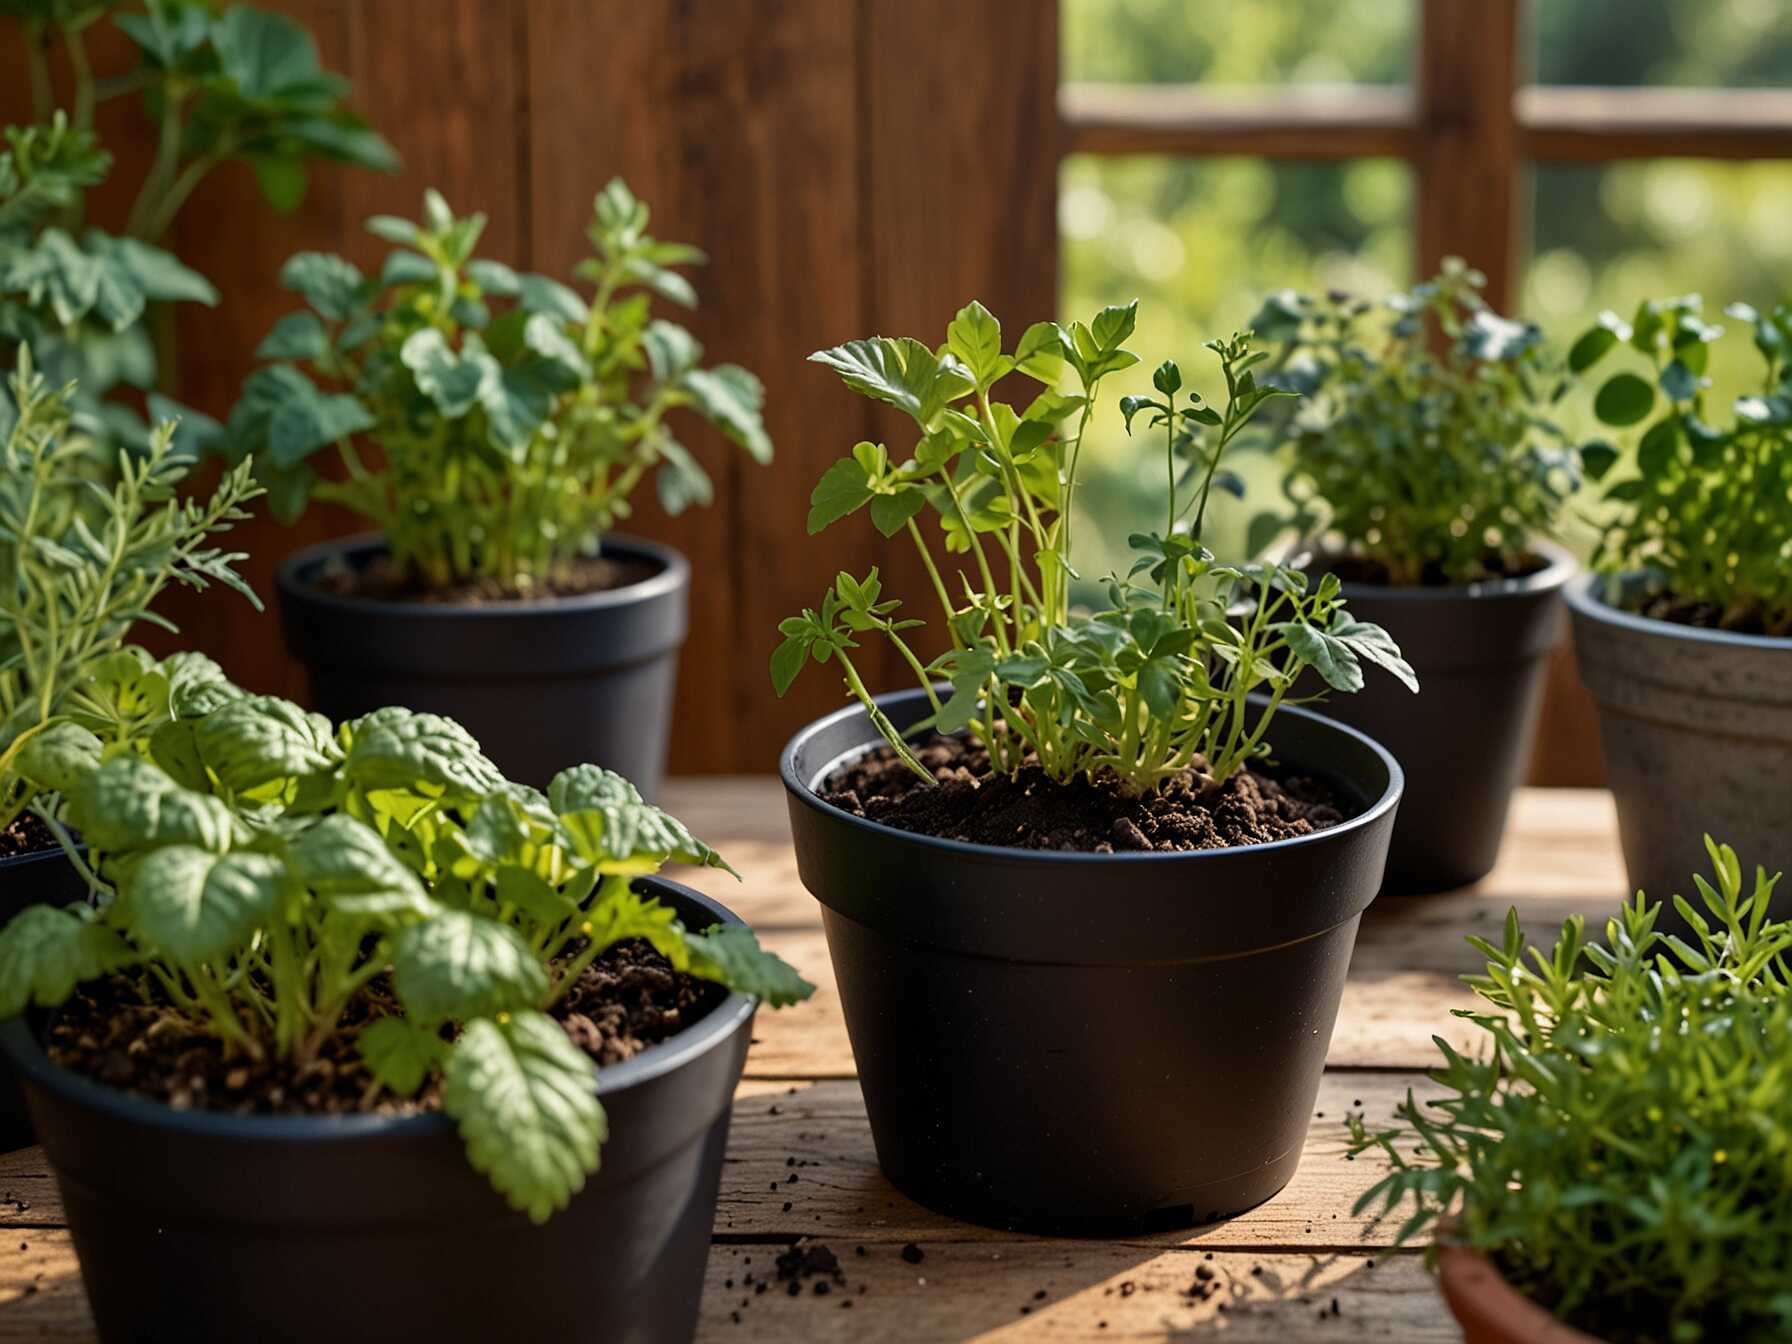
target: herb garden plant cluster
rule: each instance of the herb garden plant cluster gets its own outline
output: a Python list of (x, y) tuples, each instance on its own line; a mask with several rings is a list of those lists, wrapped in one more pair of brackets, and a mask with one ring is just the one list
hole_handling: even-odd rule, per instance
[[(973, 300), (932, 341), (871, 335), (810, 357), (852, 392), (908, 417), (901, 441), (848, 443), (810, 493), (809, 533), (868, 523), (920, 578), (898, 595), (894, 562), (841, 574), (777, 628), (771, 689), (837, 676), (845, 705), (792, 737), (780, 760), (799, 875), (818, 900), (880, 1167), (929, 1209), (1004, 1229), (1087, 1232), (1190, 1226), (1274, 1197), (1299, 1163), (1361, 918), (1380, 891), (1433, 892), (1476, 881), (1492, 866), (1567, 603), (1605, 742), (1634, 899), (1594, 942), (1577, 914), (1549, 950), (1479, 940), (1482, 1054), (1445, 1049), (1441, 1100), (1408, 1099), (1393, 1131), (1356, 1118), (1354, 1145), (1393, 1164), (1364, 1207), (1414, 1206), (1401, 1236), (1438, 1231), (1444, 1288), (1466, 1323), (1546, 1311), (1612, 1342), (1780, 1338), (1787, 1331), (1781, 1078), (1792, 926), (1778, 890), (1792, 762), (1792, 312), (1730, 307), (1763, 359), (1762, 386), (1722, 409), (1706, 372), (1723, 328), (1686, 297), (1603, 316), (1564, 353), (1485, 302), (1480, 275), (1458, 262), (1387, 300), (1280, 292), (1196, 361), (1136, 353), (1137, 304), (1014, 331)], [(712, 478), (679, 436), (698, 426), (769, 463), (762, 385), (663, 314), (696, 305), (697, 249), (654, 236), (648, 207), (618, 178), (595, 193), (585, 261), (559, 279), (478, 255), (486, 220), (427, 192), (420, 220), (375, 216), (379, 269), (303, 251), (270, 278), (296, 295), (226, 416), (180, 411), (170, 303), (226, 300), (156, 242), (206, 173), (241, 161), (277, 209), (297, 204), (311, 160), (394, 166), (301, 26), (245, 5), (0, 2), (24, 27), (40, 125), (9, 129), (0, 159), (0, 337), (13, 374), (0, 411), (0, 1140), (30, 1141), (13, 1074), (62, 1187), (103, 1337), (237, 1340), (251, 1319), (283, 1338), (446, 1337), (689, 1340), (704, 1282), (730, 1114), (758, 1007), (795, 1005), (814, 989), (719, 903), (656, 875), (669, 863), (726, 871), (722, 858), (658, 806), (690, 567), (673, 549), (618, 533), (650, 475), (666, 512), (711, 502)], [(247, 590), (224, 535), (258, 501), (287, 522), (320, 505), (347, 509), (373, 530), (287, 557), (277, 583), (286, 642), (310, 672), (310, 707), (236, 685), (203, 653), (140, 647), (170, 584)], [(1077, 469), (1092, 425), (1117, 423), (1162, 482), (1162, 525), (1131, 537), (1127, 573), (1087, 572)], [(91, 130), (97, 103), (138, 92), (160, 146), (122, 235), (86, 227), (83, 200), (109, 166)], [(1284, 483), (1240, 555), (1213, 545), (1242, 453), (1273, 453)], [(127, 75), (94, 75), (85, 34), (110, 20), (137, 54)], [(1609, 436), (1576, 443), (1564, 405), (1582, 384)], [(1588, 576), (1560, 542), (1580, 522), (1598, 529)], [(202, 452), (224, 459), (208, 489), (190, 480)], [(1704, 857), (1715, 876), (1667, 903)]]

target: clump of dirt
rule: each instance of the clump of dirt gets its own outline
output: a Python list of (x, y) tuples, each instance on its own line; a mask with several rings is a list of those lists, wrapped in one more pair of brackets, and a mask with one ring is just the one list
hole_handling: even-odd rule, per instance
[[(414, 1098), (398, 1098), (376, 1086), (360, 1058), (354, 1037), (367, 1023), (400, 1010), (384, 983), (376, 981), (355, 999), (337, 1031), (324, 1041), (314, 1060), (300, 1069), (282, 1060), (254, 1060), (232, 1050), (172, 1006), (157, 984), (146, 977), (120, 974), (82, 986), (52, 1019), (44, 1048), (55, 1063), (125, 1092), (179, 1108), (243, 1114), (406, 1114), (436, 1110), (440, 1103), (438, 1082), (432, 1078)], [(727, 995), (721, 986), (678, 972), (644, 941), (630, 940), (609, 949), (581, 972), (579, 979), (551, 1011), (571, 1040), (602, 1066), (624, 1061), (702, 1019)]]
[(342, 598), (419, 603), (425, 605), (480, 605), (577, 597), (621, 588), (647, 580), (661, 571), (654, 562), (637, 558), (578, 557), (569, 565), (524, 589), (492, 578), (479, 578), (439, 588), (426, 587), (382, 555), (360, 569), (338, 568), (325, 571), (315, 582), (319, 590)]
[(0, 830), (0, 859), (43, 852), (57, 848), (58, 842), (48, 826), (36, 815), (26, 812), (14, 819), (4, 830)]
[(1314, 776), (1246, 768), (1215, 790), (1194, 770), (1169, 781), (1157, 793), (1135, 797), (1111, 774), (1059, 784), (1034, 765), (1024, 765), (1015, 775), (991, 774), (988, 751), (975, 740), (936, 735), (916, 745), (916, 754), (936, 781), (930, 788), (882, 744), (822, 781), (821, 798), (857, 816), (932, 837), (1024, 849), (1101, 853), (1194, 851), (1248, 845), (1301, 836), (1334, 826), (1346, 819), (1346, 801), (1329, 782)]

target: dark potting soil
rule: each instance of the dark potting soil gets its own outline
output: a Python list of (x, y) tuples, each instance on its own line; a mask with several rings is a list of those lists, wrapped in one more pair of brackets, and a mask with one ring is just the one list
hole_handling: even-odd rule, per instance
[(0, 832), (0, 858), (9, 858), (52, 850), (58, 847), (58, 842), (48, 826), (38, 817), (30, 813), (23, 813)]
[(581, 596), (626, 587), (643, 581), (660, 572), (659, 566), (649, 560), (632, 558), (618, 560), (601, 557), (579, 557), (567, 569), (523, 590), (490, 578), (473, 580), (441, 588), (429, 588), (397, 570), (383, 555), (361, 569), (328, 569), (316, 579), (316, 587), (331, 595), (353, 599), (408, 602), (430, 605), (483, 605), (519, 601), (537, 601)]
[[(1492, 550), (1480, 557), (1481, 575), (1475, 582), (1508, 580), (1526, 577), (1547, 569), (1549, 562), (1542, 557), (1530, 554), (1512, 558)], [(1331, 559), (1328, 567), (1342, 582), (1367, 586), (1391, 586), (1389, 570), (1382, 562), (1364, 557), (1346, 555)], [(1422, 571), (1418, 586), (1425, 587), (1462, 586), (1462, 581), (1445, 573), (1434, 561)]]
[(1339, 793), (1324, 780), (1300, 774), (1275, 774), (1256, 768), (1241, 770), (1217, 790), (1203, 792), (1201, 776), (1190, 773), (1168, 782), (1154, 796), (1130, 797), (1116, 777), (1079, 778), (1067, 786), (1053, 781), (1035, 766), (1025, 766), (1013, 777), (989, 773), (988, 751), (974, 740), (935, 736), (915, 746), (916, 754), (938, 783), (929, 788), (883, 744), (823, 780), (822, 799), (855, 815), (923, 835), (1013, 848), (1104, 853), (1132, 851), (1188, 851), (1241, 846), (1305, 835), (1340, 823), (1346, 816)]
[[(381, 981), (359, 996), (313, 1062), (300, 1071), (283, 1062), (257, 1062), (231, 1052), (170, 1005), (152, 981), (122, 974), (82, 986), (53, 1019), (44, 1046), (53, 1062), (118, 1089), (179, 1108), (247, 1114), (408, 1114), (438, 1109), (440, 1084), (433, 1079), (413, 1098), (398, 1098), (375, 1086), (358, 1057), (354, 1036), (369, 1022), (398, 1008)], [(552, 1011), (571, 1040), (602, 1066), (623, 1061), (699, 1021), (727, 995), (722, 987), (678, 972), (646, 943), (632, 939), (610, 949), (589, 966)]]
[(1637, 614), (1653, 619), (1702, 629), (1723, 630), (1732, 633), (1750, 635), (1768, 635), (1765, 625), (1758, 617), (1727, 625), (1723, 623), (1724, 609), (1718, 604), (1687, 599), (1666, 590), (1643, 596), (1634, 609)]

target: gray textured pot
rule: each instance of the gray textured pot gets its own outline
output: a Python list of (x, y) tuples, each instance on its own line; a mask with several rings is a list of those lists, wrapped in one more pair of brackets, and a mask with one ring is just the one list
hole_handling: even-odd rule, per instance
[[(1734, 847), (1746, 869), (1792, 870), (1792, 638), (1768, 638), (1701, 629), (1630, 614), (1604, 600), (1609, 579), (1584, 575), (1566, 589), (1581, 679), (1598, 703), (1606, 768), (1616, 802), (1629, 887), (1665, 901), (1676, 892), (1696, 898), (1691, 874), (1709, 869), (1702, 838), (1705, 833)], [(1774, 916), (1792, 917), (1792, 881), (1776, 889)]]

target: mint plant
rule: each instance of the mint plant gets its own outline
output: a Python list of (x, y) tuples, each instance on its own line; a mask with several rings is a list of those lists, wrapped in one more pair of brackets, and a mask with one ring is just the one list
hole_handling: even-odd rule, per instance
[(458, 1125), (470, 1161), (515, 1208), (540, 1223), (566, 1204), (598, 1166), (607, 1128), (594, 1064), (550, 1014), (587, 965), (622, 939), (645, 939), (676, 969), (784, 1005), (813, 989), (737, 924), (690, 931), (668, 907), (630, 885), (670, 861), (726, 868), (719, 856), (620, 777), (590, 765), (563, 771), (545, 793), (506, 781), (459, 725), (435, 716), (385, 708), (333, 730), (328, 720), (273, 697), (252, 696), (190, 665), (145, 753), (105, 756), (98, 738), (84, 741), (89, 760), (33, 782), (65, 790), (70, 818), (95, 854), (95, 906), (29, 908), (0, 933), (0, 1018), (65, 1002), (81, 982), (121, 972), (148, 1004), (215, 1039), (230, 1056), (303, 1070), (331, 1042), (352, 1031), (372, 1102), (439, 1083), (440, 1106)]
[(1605, 941), (1588, 941), (1582, 916), (1567, 919), (1552, 946), (1529, 946), (1513, 910), (1499, 945), (1471, 936), (1488, 968), (1468, 981), (1487, 1006), (1461, 1014), (1486, 1035), (1487, 1052), (1471, 1059), (1437, 1038), (1446, 1064), (1432, 1077), (1446, 1092), (1439, 1100), (1401, 1104), (1402, 1127), (1376, 1132), (1352, 1116), (1353, 1152), (1378, 1151), (1393, 1170), (1358, 1202), (1358, 1212), (1379, 1205), (1384, 1216), (1411, 1205), (1398, 1237), (1404, 1243), (1448, 1217), (1443, 1233), (1489, 1255), (1515, 1287), (1564, 1319), (1613, 1343), (1782, 1340), (1792, 1333), (1792, 1272), (1782, 1251), (1792, 1235), (1792, 1205), (1784, 1198), (1792, 1097), (1783, 1083), (1792, 1024), (1791, 924), (1769, 918), (1769, 901), (1777, 879), (1757, 868), (1750, 884), (1734, 851), (1707, 839), (1714, 880), (1696, 877), (1699, 903), (1675, 895), (1674, 906), (1691, 928), (1691, 941), (1656, 931), (1662, 905), (1640, 894), (1605, 925)]
[(1258, 554), (1289, 533), (1354, 563), (1388, 585), (1465, 584), (1523, 573), (1532, 562), (1530, 541), (1556, 532), (1564, 505), (1580, 484), (1579, 456), (1552, 416), (1570, 382), (1534, 324), (1502, 318), (1481, 299), (1481, 274), (1452, 258), (1438, 276), (1376, 304), (1345, 294), (1307, 295), (1285, 290), (1269, 296), (1252, 322), (1258, 336), (1276, 348), (1264, 381), (1300, 395), (1260, 446), (1288, 452), (1284, 510), (1260, 513), (1251, 522), (1249, 548)]
[[(597, 194), (589, 236), (595, 253), (577, 271), (593, 287), (590, 300), (556, 281), (473, 256), (486, 217), (454, 215), (439, 193), (428, 192), (422, 224), (384, 216), (369, 220), (368, 230), (397, 246), (374, 278), (339, 257), (304, 252), (286, 263), (281, 283), (303, 295), (310, 308), (281, 319), (257, 352), (274, 362), (251, 376), (229, 422), (229, 451), (235, 460), (252, 457), (279, 516), (291, 520), (314, 498), (340, 503), (381, 527), (399, 576), (427, 589), (486, 579), (519, 595), (564, 578), (579, 558), (596, 554), (602, 533), (629, 514), (629, 497), (647, 471), (656, 469), (660, 499), (670, 513), (712, 499), (711, 479), (667, 425), (671, 413), (688, 408), (764, 463), (773, 450), (760, 419), (763, 390), (755, 376), (735, 365), (701, 366), (702, 348), (682, 326), (650, 316), (653, 298), (694, 307), (696, 292), (675, 267), (703, 260), (697, 249), (648, 236), (649, 209), (617, 178)], [(318, 476), (310, 459), (334, 446), (343, 479)], [(363, 456), (362, 443), (378, 448), (377, 460)]]
[(1727, 416), (1710, 405), (1707, 370), (1712, 346), (1725, 329), (1704, 319), (1698, 296), (1643, 301), (1630, 323), (1608, 311), (1574, 343), (1569, 358), (1577, 369), (1588, 369), (1622, 345), (1649, 375), (1627, 369), (1612, 373), (1597, 390), (1594, 412), (1607, 427), (1637, 431), (1633, 453), (1605, 439), (1582, 446), (1588, 476), (1603, 483), (1621, 462), (1629, 469), (1605, 487), (1601, 500), (1610, 510), (1593, 557), (1594, 567), (1613, 576), (1641, 573), (1647, 582), (1635, 592), (1613, 594), (1638, 606), (1658, 601), (1698, 623), (1747, 633), (1792, 636), (1792, 363), (1792, 309), (1782, 305), (1765, 314), (1739, 302), (1726, 312), (1749, 329), (1764, 366), (1760, 392), (1736, 398)]
[[(960, 309), (938, 351), (915, 339), (869, 338), (812, 355), (857, 392), (907, 411), (919, 433), (911, 455), (898, 462), (884, 445), (862, 442), (826, 472), (811, 495), (811, 534), (865, 507), (883, 535), (907, 534), (925, 565), (951, 649), (925, 662), (904, 633), (925, 623), (900, 618), (875, 569), (862, 580), (842, 573), (816, 608), (784, 620), (770, 673), (781, 696), (808, 662), (834, 662), (889, 744), (923, 779), (933, 780), (874, 701), (851, 657), (861, 633), (890, 639), (925, 690), (933, 711), (917, 730), (970, 731), (988, 744), (994, 769), (1008, 774), (1033, 761), (1055, 782), (1107, 771), (1141, 794), (1192, 770), (1214, 789), (1267, 748), (1269, 725), (1307, 667), (1338, 691), (1362, 687), (1364, 661), (1382, 666), (1416, 689), (1416, 680), (1385, 631), (1349, 616), (1333, 576), (1314, 584), (1284, 565), (1222, 565), (1199, 540), (1211, 491), (1236, 484), (1220, 464), (1227, 449), (1275, 390), (1256, 381), (1263, 358), (1243, 335), (1211, 343), (1228, 393), (1222, 406), (1208, 405), (1169, 360), (1154, 372), (1155, 397), (1127, 397), (1118, 404), (1128, 430), (1150, 436), (1165, 465), (1165, 529), (1129, 538), (1138, 557), (1128, 576), (1109, 580), (1105, 607), (1091, 616), (1071, 612), (1071, 510), (1079, 450), (1105, 377), (1138, 361), (1123, 345), (1134, 329), (1137, 305), (1106, 308), (1089, 323), (1036, 323), (1004, 354), (1000, 323), (978, 302)], [(975, 565), (955, 596), (919, 520), (934, 518), (944, 550)], [(994, 387), (1015, 372), (1044, 387), (1025, 405), (998, 400)]]
[(23, 348), (10, 387), (17, 413), (0, 458), (0, 831), (13, 824), (28, 807), (53, 823), (53, 808), (41, 806), (43, 790), (61, 790), (75, 765), (142, 744), (167, 715), (174, 682), (211, 663), (191, 655), (171, 669), (157, 669), (143, 651), (126, 642), (139, 622), (173, 629), (151, 606), (171, 581), (202, 588), (217, 581), (260, 603), (232, 568), (242, 556), (211, 543), (246, 513), (243, 506), (259, 492), (245, 467), (226, 472), (207, 500), (178, 496), (192, 464), (174, 449), (175, 425), (166, 422), (152, 434), (145, 455), (119, 451), (113, 462), (72, 425), (71, 389), (51, 389)]
[[(346, 106), (347, 81), (323, 68), (310, 32), (286, 15), (248, 5), (194, 0), (154, 0), (138, 9), (110, 0), (0, 0), (0, 16), (17, 22), (36, 126), (6, 129), (7, 150), (0, 152), (0, 356), (10, 366), (14, 344), (30, 344), (37, 364), (55, 382), (79, 382), (82, 428), (120, 446), (143, 449), (149, 429), (115, 389), (150, 391), (151, 421), (172, 418), (178, 409), (155, 392), (167, 379), (173, 327), (155, 321), (155, 305), (174, 300), (216, 304), (219, 295), (206, 280), (157, 247), (196, 188), (219, 167), (236, 162), (252, 169), (265, 200), (282, 213), (296, 208), (306, 193), (310, 164), (330, 160), (389, 172), (398, 166), (395, 151)], [(156, 128), (156, 151), (118, 235), (83, 225), (87, 192), (106, 176), (111, 162), (93, 135), (96, 108), (132, 96)], [(136, 61), (121, 74), (98, 76), (89, 55), (89, 39), (106, 21), (120, 31)], [(183, 437), (193, 443), (217, 431), (212, 421), (182, 411)], [(54, 72), (59, 53), (70, 73), (60, 84)]]

